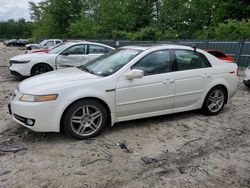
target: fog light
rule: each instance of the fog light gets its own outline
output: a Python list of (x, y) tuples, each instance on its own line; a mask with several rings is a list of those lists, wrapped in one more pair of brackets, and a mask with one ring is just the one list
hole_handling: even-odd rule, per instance
[(29, 126), (33, 126), (34, 122), (35, 121), (31, 119), (27, 119), (27, 123)]

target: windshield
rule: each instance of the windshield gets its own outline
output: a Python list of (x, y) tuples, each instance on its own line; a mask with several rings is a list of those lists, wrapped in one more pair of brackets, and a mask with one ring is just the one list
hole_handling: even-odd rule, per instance
[(118, 71), (119, 70), (130, 61), (134, 58), (141, 52), (140, 50), (132, 49), (118, 49), (101, 56), (98, 58), (86, 64), (79, 67), (77, 67), (83, 70), (94, 74), (102, 76), (108, 76)]
[(43, 41), (39, 43), (39, 44), (43, 46), (44, 45), (46, 44), (48, 40), (43, 40)]
[(68, 43), (63, 43), (61, 44), (60, 44), (56, 46), (51, 49), (50, 49), (48, 53), (51, 54), (56, 54), (60, 52), (66, 48), (70, 46), (70, 44)]

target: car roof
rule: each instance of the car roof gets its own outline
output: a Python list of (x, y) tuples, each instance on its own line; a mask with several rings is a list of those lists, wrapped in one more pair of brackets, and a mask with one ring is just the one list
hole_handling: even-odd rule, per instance
[(194, 50), (194, 48), (189, 46), (180, 45), (166, 44), (160, 44), (156, 45), (147, 45), (143, 46), (145, 45), (128, 46), (121, 47), (121, 49), (132, 49), (145, 51), (151, 49), (151, 50), (164, 49), (179, 49)]
[(79, 44), (90, 44), (99, 45), (114, 49), (113, 47), (100, 43), (91, 42), (87, 41), (67, 41), (63, 43), (66, 44), (72, 45)]

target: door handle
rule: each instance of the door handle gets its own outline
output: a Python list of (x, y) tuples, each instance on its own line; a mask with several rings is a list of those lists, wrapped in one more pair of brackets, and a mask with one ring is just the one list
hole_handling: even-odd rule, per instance
[(170, 79), (169, 81), (170, 83), (174, 83), (176, 81), (174, 79)]
[(209, 74), (205, 74), (201, 76), (204, 78), (210, 78), (212, 76)]
[(170, 83), (174, 83), (176, 81), (173, 79), (166, 79), (168, 80), (164, 80), (163, 83), (164, 84)]

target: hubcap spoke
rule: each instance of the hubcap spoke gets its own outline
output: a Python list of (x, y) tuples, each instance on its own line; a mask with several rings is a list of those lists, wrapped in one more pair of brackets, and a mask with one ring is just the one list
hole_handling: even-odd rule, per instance
[(97, 129), (96, 125), (92, 120), (89, 125), (89, 126), (92, 130), (96, 130)]
[(101, 114), (99, 111), (94, 112), (96, 113), (91, 114), (92, 119), (93, 121), (102, 115)]
[(72, 118), (72, 122), (75, 123), (81, 123), (82, 122), (81, 118), (83, 117), (77, 116), (73, 116)]
[(86, 128), (83, 124), (81, 124), (78, 129), (77, 132), (81, 134), (84, 133), (84, 132)]
[(89, 110), (88, 106), (84, 106), (82, 109), (83, 115), (89, 115)]

